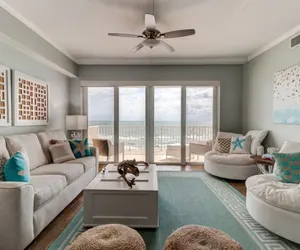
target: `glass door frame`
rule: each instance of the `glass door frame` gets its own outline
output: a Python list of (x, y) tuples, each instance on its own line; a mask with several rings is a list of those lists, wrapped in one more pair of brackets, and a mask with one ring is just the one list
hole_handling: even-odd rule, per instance
[[(186, 159), (186, 87), (213, 87), (213, 138), (215, 138), (217, 133), (219, 130), (220, 104), (220, 81), (129, 81), (131, 82), (125, 81), (81, 81), (82, 102), (83, 112), (84, 115), (88, 115), (88, 87), (114, 87), (114, 162), (119, 162), (119, 91), (119, 87), (145, 87), (146, 92), (145, 101), (146, 122), (145, 139), (145, 158), (147, 162), (159, 165), (199, 165), (199, 162), (188, 162)], [(177, 162), (154, 162), (154, 87), (181, 87), (181, 159)], [(99, 162), (105, 164), (112, 162)], [(85, 136), (87, 136), (86, 132)]]

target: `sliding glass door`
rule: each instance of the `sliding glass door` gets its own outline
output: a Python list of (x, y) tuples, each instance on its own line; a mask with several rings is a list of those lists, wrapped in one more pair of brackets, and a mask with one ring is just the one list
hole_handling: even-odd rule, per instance
[(181, 163), (181, 87), (154, 87), (154, 162), (174, 162)]
[(118, 162), (128, 159), (135, 159), (139, 161), (146, 161), (151, 163), (164, 164), (188, 164), (203, 162), (207, 142), (213, 138), (217, 130), (218, 104), (218, 86), (190, 86), (182, 84), (181, 86), (154, 86), (156, 85), (141, 86), (88, 87), (87, 90), (89, 130), (88, 131), (89, 141), (99, 148), (100, 154), (100, 162)]
[(146, 157), (145, 152), (146, 152), (145, 137), (145, 113), (145, 87), (120, 87), (119, 90), (119, 152), (122, 157), (118, 160), (129, 159), (135, 159), (139, 161), (145, 161)]
[(186, 145), (186, 162), (204, 162), (205, 146), (206, 142), (213, 139), (213, 108), (214, 104), (213, 99), (213, 87), (186, 87), (186, 133), (185, 137)]
[(89, 127), (88, 130), (88, 134), (89, 142), (99, 148), (100, 155), (99, 160), (101, 162), (114, 162), (114, 148), (113, 144), (115, 135), (114, 130), (114, 88), (112, 87), (89, 87), (88, 90), (88, 123)]

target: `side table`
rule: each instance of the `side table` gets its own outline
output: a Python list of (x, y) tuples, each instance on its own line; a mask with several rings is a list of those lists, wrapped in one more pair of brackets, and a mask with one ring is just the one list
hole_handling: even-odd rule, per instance
[(254, 155), (251, 156), (251, 157), (255, 162), (255, 163), (263, 174), (268, 174), (273, 173), (273, 170), (275, 162), (274, 160), (267, 159), (263, 159), (262, 156)]

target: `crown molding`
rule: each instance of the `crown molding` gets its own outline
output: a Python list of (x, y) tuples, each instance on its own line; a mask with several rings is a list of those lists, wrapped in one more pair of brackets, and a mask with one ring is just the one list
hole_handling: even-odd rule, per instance
[(0, 6), (20, 21), (25, 25), (32, 30), (46, 41), (53, 46), (70, 59), (76, 63), (77, 63), (75, 58), (72, 56), (64, 49), (57, 44), (43, 32), (32, 23), (28, 20), (22, 15), (16, 11), (8, 4), (3, 0), (0, 0)]
[(245, 57), (211, 58), (184, 58), (168, 57), (154, 58), (150, 57), (130, 58), (112, 58), (108, 57), (106, 58), (78, 58), (76, 62), (80, 65), (197, 65), (220, 64), (243, 64), (247, 62), (247, 58)]
[(77, 76), (73, 74), (56, 64), (39, 54), (37, 53), (33, 50), (14, 40), (5, 34), (4, 34), (0, 32), (0, 41), (8, 45), (13, 47), (14, 49), (18, 50), (32, 58), (63, 74), (71, 78), (77, 78)]
[(250, 61), (257, 57), (263, 53), (269, 50), (282, 42), (287, 39), (300, 32), (300, 24), (299, 24), (287, 32), (277, 38), (271, 42), (261, 48), (252, 54), (248, 57), (248, 61)]

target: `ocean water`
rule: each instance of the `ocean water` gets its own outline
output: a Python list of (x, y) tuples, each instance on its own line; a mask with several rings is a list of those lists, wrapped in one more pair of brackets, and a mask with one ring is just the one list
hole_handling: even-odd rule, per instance
[[(137, 150), (145, 150), (145, 121), (121, 121), (119, 127), (119, 138), (120, 142), (124, 142), (125, 149), (130, 150), (132, 149)], [(160, 150), (165, 150), (167, 147), (167, 145), (174, 144), (180, 144), (181, 140), (181, 131), (180, 122), (172, 121), (157, 121), (154, 125), (154, 145), (155, 149)], [(209, 140), (212, 139), (212, 124), (201, 124), (194, 122), (187, 124), (186, 137), (186, 143)], [(114, 138), (114, 129), (112, 121), (89, 121), (89, 126), (99, 126), (99, 133), (101, 138), (113, 140)]]

